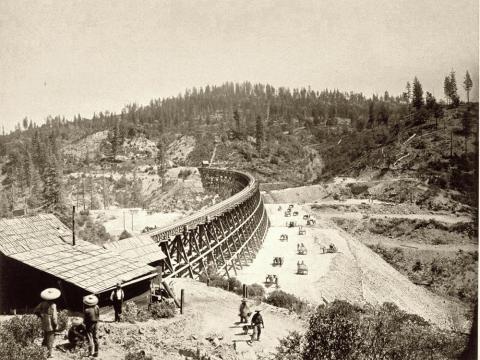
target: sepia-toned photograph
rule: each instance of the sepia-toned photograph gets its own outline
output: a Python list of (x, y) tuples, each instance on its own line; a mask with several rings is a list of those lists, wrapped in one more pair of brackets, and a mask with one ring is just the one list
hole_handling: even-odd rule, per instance
[(469, 360), (478, 358), (479, 0), (0, 0), (0, 360), (328, 360)]

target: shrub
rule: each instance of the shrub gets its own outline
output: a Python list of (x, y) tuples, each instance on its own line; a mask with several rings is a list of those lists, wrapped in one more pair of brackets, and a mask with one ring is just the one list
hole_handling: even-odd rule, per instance
[(242, 284), (239, 280), (234, 277), (230, 277), (228, 280), (229, 287), (228, 290), (236, 293), (242, 294), (243, 288)]
[(149, 311), (153, 319), (171, 318), (175, 316), (175, 305), (167, 302), (158, 302), (151, 305)]
[(22, 316), (16, 316), (6, 321), (1, 325), (1, 329), (12, 336), (13, 340), (17, 343), (24, 345), (31, 344), (34, 340), (42, 335), (41, 324), (40, 319), (35, 315), (24, 315)]
[(367, 191), (368, 189), (368, 185), (364, 184), (357, 184), (353, 183), (348, 185), (353, 195), (358, 195), (363, 193)]
[(279, 344), (276, 348), (276, 352), (274, 358), (276, 360), (302, 360), (302, 337), (297, 331), (293, 331), (288, 334), (285, 338), (279, 340)]
[(302, 340), (299, 335), (290, 335), (286, 338), (281, 340), (276, 359), (284, 358), (293, 360), (302, 359), (316, 360), (325, 359), (384, 359), (388, 360), (401, 359), (453, 359), (458, 358), (466, 343), (466, 337), (457, 333), (440, 330), (432, 326), (421, 317), (407, 313), (391, 303), (385, 303), (379, 307), (361, 307), (337, 300), (329, 304), (319, 306), (314, 314), (310, 317), (308, 329)]
[(182, 178), (180, 179), (185, 180), (192, 174), (192, 170), (188, 169), (181, 169), (178, 174), (178, 178)]
[(68, 324), (69, 314), (68, 310), (63, 310), (59, 312), (58, 313), (58, 320), (57, 331), (62, 331), (66, 330)]
[(229, 288), (229, 280), (222, 277), (218, 275), (211, 275), (210, 278), (209, 286), (221, 288), (225, 290), (228, 290)]
[(16, 316), (4, 322), (0, 326), (0, 359), (33, 360), (42, 360), (47, 359), (46, 349), (33, 343), (36, 338), (40, 337), (42, 333), (40, 320), (34, 315), (25, 315), (20, 317)]
[(153, 360), (153, 358), (152, 356), (146, 355), (145, 351), (141, 350), (142, 351), (130, 351), (126, 354), (125, 359), (126, 360)]
[(361, 341), (360, 331), (360, 315), (362, 310), (360, 307), (352, 305), (344, 301), (334, 301), (333, 303), (319, 306), (314, 314), (310, 317), (308, 330), (305, 336), (305, 347), (303, 351), (303, 359), (348, 359), (355, 358), (354, 353)]
[(265, 294), (265, 290), (263, 286), (259, 284), (255, 283), (254, 284), (248, 285), (248, 296), (251, 297), (259, 298), (263, 298)]
[(145, 309), (141, 308), (139, 308), (135, 302), (131, 301), (126, 301), (123, 313), (122, 320), (123, 321), (131, 323), (147, 321), (150, 317), (150, 315)]
[(279, 165), (279, 161), (278, 157), (274, 156), (272, 156), (271, 160), (270, 158), (270, 163), (274, 165)]
[(126, 230), (124, 230), (119, 236), (119, 240), (126, 239), (126, 238), (130, 238), (132, 235)]
[(295, 296), (291, 294), (285, 292), (281, 290), (275, 290), (266, 298), (265, 302), (274, 306), (279, 307), (285, 308), (295, 312), (300, 313), (304, 311), (308, 307), (307, 303), (301, 300)]
[(412, 268), (412, 271), (416, 272), (421, 271), (423, 267), (421, 261), (419, 260), (417, 260)]
[(0, 358), (3, 359), (28, 360), (47, 360), (47, 350), (43, 347), (35, 344), (21, 345), (15, 342), (12, 337), (0, 335)]

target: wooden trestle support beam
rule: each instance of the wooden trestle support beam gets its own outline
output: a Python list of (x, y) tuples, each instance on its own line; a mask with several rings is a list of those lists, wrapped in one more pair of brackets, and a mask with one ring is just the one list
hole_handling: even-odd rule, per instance
[(215, 211), (208, 209), (199, 215), (197, 220), (188, 219), (188, 224), (184, 224), (182, 228), (170, 226), (169, 230), (151, 232), (152, 238), (158, 241), (161, 248), (166, 256), (163, 273), (163, 278), (178, 277), (188, 277), (197, 278), (209, 269), (227, 277), (235, 276), (238, 270), (252, 262), (263, 242), (269, 225), (269, 220), (256, 182), (250, 175), (238, 172), (216, 169), (201, 169), (202, 181), (205, 187), (225, 187), (232, 190), (234, 195), (217, 206)]

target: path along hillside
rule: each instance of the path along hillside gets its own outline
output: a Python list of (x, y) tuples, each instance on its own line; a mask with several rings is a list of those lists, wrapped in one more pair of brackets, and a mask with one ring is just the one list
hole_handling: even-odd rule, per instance
[[(265, 304), (260, 304), (250, 298), (247, 303), (251, 309), (261, 308), (265, 324), (265, 328), (260, 342), (247, 343), (251, 336), (243, 335), (242, 325), (238, 323), (238, 310), (241, 300), (241, 296), (189, 279), (174, 279), (173, 288), (178, 297), (181, 288), (185, 290), (185, 310), (183, 315), (177, 314), (174, 318), (134, 323), (113, 323), (113, 313), (104, 314), (99, 329), (101, 359), (110, 360), (124, 360), (127, 352), (143, 351), (154, 359), (182, 360), (195, 358), (198, 350), (202, 354), (208, 354), (212, 360), (253, 360), (274, 351), (279, 339), (285, 337), (289, 331), (303, 331), (304, 323), (295, 314), (290, 314), (287, 310), (278, 308)], [(72, 354), (54, 351), (54, 359), (61, 360), (80, 358), (80, 354)]]

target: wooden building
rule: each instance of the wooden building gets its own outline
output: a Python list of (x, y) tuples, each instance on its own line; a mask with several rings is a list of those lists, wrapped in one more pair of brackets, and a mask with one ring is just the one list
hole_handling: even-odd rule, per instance
[(82, 297), (87, 294), (96, 294), (100, 300), (100, 305), (107, 304), (110, 292), (119, 280), (123, 280), (126, 297), (129, 298), (140, 294), (149, 289), (151, 279), (157, 275), (157, 270), (144, 262), (140, 263), (118, 253), (79, 239), (73, 244), (72, 232), (52, 214), (0, 220), (0, 313), (7, 313), (13, 310), (26, 311), (36, 305), (40, 300), (39, 294), (45, 287), (58, 287), (62, 292), (62, 297), (59, 301), (59, 307), (77, 310), (82, 309)]
[(103, 244), (103, 248), (116, 252), (120, 255), (127, 258), (140, 263), (149, 265), (158, 269), (162, 266), (163, 261), (166, 257), (157, 243), (154, 242), (150, 235), (146, 234), (142, 234), (119, 240), (110, 242)]

